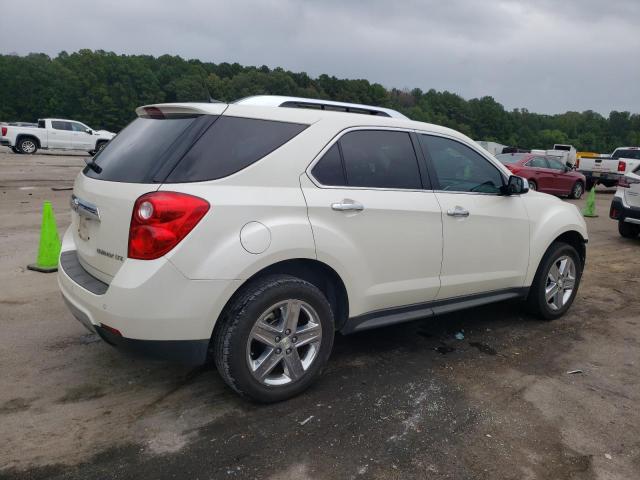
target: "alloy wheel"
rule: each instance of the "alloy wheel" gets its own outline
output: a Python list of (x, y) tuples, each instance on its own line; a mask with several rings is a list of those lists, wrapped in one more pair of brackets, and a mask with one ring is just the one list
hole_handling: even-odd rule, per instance
[(21, 142), (21, 149), (26, 153), (32, 153), (34, 152), (36, 147), (34, 142), (29, 140), (28, 140)]
[(271, 306), (261, 315), (252, 328), (247, 342), (246, 355), (250, 372), (257, 381), (268, 386), (286, 385), (299, 380), (309, 368), (318, 355), (322, 338), (322, 328), (318, 314), (309, 304), (300, 300), (290, 299)]
[(576, 276), (576, 266), (574, 260), (570, 257), (565, 255), (560, 257), (552, 264), (547, 276), (545, 287), (545, 297), (547, 304), (551, 310), (559, 310), (567, 304), (571, 297), (575, 288)]

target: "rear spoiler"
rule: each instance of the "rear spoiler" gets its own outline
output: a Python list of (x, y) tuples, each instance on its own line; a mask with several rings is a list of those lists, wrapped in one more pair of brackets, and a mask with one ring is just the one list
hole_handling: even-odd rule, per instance
[(221, 115), (229, 105), (225, 103), (168, 103), (166, 104), (161, 104), (147, 105), (136, 108), (136, 113), (139, 117), (146, 118), (164, 118), (189, 115)]

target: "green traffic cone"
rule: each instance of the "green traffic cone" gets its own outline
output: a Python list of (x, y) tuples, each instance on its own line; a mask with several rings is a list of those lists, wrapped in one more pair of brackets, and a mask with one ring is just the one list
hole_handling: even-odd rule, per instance
[(583, 217), (598, 217), (595, 211), (595, 200), (596, 196), (595, 185), (590, 191), (587, 197), (586, 206), (582, 211)]
[(61, 247), (61, 243), (59, 238), (52, 206), (49, 201), (45, 201), (43, 205), (43, 210), (40, 240), (36, 264), (27, 265), (27, 269), (45, 273), (55, 272), (58, 268), (58, 263)]

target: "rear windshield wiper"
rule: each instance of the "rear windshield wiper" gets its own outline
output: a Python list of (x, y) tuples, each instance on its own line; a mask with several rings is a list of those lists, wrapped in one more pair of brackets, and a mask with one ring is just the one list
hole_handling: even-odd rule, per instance
[(88, 159), (85, 158), (85, 162), (88, 167), (96, 173), (99, 174), (102, 172), (102, 168), (97, 164), (95, 163), (94, 158)]

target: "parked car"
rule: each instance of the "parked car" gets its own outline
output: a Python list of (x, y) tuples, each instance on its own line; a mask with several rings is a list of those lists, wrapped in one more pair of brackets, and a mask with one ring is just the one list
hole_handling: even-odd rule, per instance
[(530, 189), (561, 196), (568, 196), (575, 199), (580, 199), (585, 190), (586, 182), (585, 176), (566, 165), (559, 159), (555, 157), (526, 153), (509, 153), (499, 155), (495, 157), (501, 162), (514, 174), (527, 179)]
[(77, 319), (112, 345), (195, 364), (213, 358), (225, 382), (239, 394), (261, 402), (280, 401), (302, 392), (313, 382), (329, 359), (335, 332), (352, 333), (508, 299), (522, 299), (538, 318), (555, 319), (566, 313), (576, 296), (586, 255), (587, 229), (578, 208), (551, 196), (528, 191), (526, 180), (514, 175), (468, 137), (451, 129), (410, 120), (395, 111), (375, 107), (296, 98), (258, 96), (228, 104), (162, 104), (137, 108), (138, 117), (93, 158), (75, 180), (72, 199), (72, 222), (63, 239), (58, 280), (63, 297)]
[(580, 172), (584, 174), (587, 179), (587, 188), (590, 189), (595, 185), (600, 183), (607, 187), (612, 187), (617, 185), (619, 180), (624, 176), (627, 171), (632, 171), (636, 166), (640, 164), (640, 147), (619, 147), (610, 155), (599, 155), (595, 157), (590, 155), (581, 156), (577, 161), (576, 166)]
[(618, 221), (618, 227), (620, 235), (626, 238), (637, 238), (640, 233), (640, 164), (635, 166), (634, 170), (626, 173), (624, 177), (619, 181), (617, 190), (612, 201), (610, 209), (610, 218)]
[(39, 149), (80, 150), (93, 154), (101, 149), (116, 134), (103, 130), (94, 130), (83, 123), (71, 120), (57, 119), (39, 119), (36, 127), (28, 126), (14, 126), (10, 125), (0, 127), (0, 145), (7, 146), (18, 153), (33, 154)]

